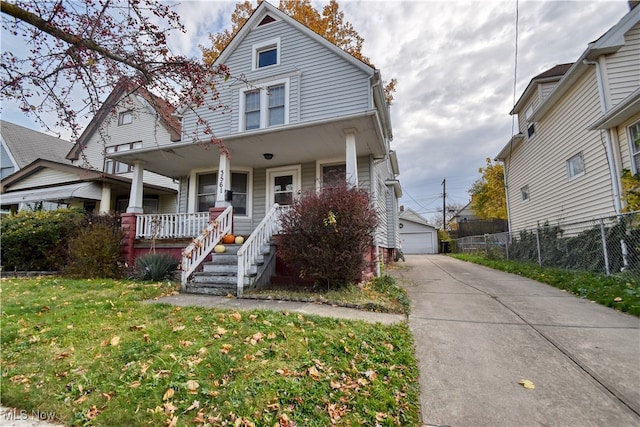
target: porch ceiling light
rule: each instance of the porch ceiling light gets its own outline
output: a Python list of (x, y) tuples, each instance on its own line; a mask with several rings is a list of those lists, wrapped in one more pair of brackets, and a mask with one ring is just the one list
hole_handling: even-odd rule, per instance
[(266, 160), (271, 160), (273, 158), (273, 154), (271, 153), (264, 153), (263, 155)]

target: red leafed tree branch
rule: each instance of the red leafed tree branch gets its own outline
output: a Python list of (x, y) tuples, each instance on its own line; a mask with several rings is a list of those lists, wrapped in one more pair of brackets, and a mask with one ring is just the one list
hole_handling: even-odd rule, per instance
[[(28, 49), (9, 48), (2, 52), (0, 71), (0, 94), (2, 98), (16, 102), (24, 112), (33, 116), (48, 129), (63, 128), (70, 130), (72, 140), (79, 136), (82, 124), (95, 115), (112, 89), (125, 78), (133, 89), (140, 87), (168, 101), (192, 107), (206, 106), (213, 109), (221, 107), (215, 84), (231, 76), (226, 66), (214, 66), (195, 59), (172, 54), (166, 36), (173, 31), (185, 32), (178, 15), (171, 6), (157, 0), (85, 0), (81, 2), (60, 0), (22, 0), (11, 2), (0, 0), (3, 29), (13, 37), (21, 38)], [(58, 119), (52, 124), (48, 118), (53, 112)]]

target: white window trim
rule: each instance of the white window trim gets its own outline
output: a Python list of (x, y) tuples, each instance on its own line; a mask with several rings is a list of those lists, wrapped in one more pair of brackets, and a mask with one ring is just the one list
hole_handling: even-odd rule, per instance
[[(252, 71), (268, 69), (272, 67), (280, 65), (280, 57), (281, 53), (280, 44), (280, 37), (268, 40), (258, 43), (252, 45)], [(275, 47), (277, 51), (276, 59), (276, 63), (265, 67), (258, 67), (258, 53), (270, 47)]]
[[(188, 202), (187, 204), (189, 213), (197, 213), (197, 193), (198, 175), (212, 173), (218, 173), (218, 168), (213, 169), (193, 169), (189, 177), (188, 196)], [(247, 191), (247, 198), (246, 215), (234, 215), (234, 217), (247, 218), (251, 218), (253, 210), (253, 169), (249, 167), (231, 167), (231, 173), (247, 173), (248, 186)]]
[[(246, 87), (242, 90), (239, 91), (239, 121), (238, 132), (249, 132), (262, 130), (268, 128), (275, 128), (279, 126), (289, 125), (290, 85), (290, 78), (286, 78), (268, 81), (252, 87)], [(281, 85), (284, 84), (285, 93), (284, 116), (284, 123), (278, 125), (268, 126), (268, 118), (267, 114), (269, 106), (268, 101), (268, 92), (267, 88), (273, 86)], [(255, 91), (256, 89), (260, 89), (260, 127), (256, 129), (246, 130), (245, 127), (245, 94), (248, 92)]]
[(330, 166), (335, 165), (346, 164), (345, 158), (337, 157), (336, 158), (322, 159), (316, 160), (316, 177), (315, 181), (316, 183), (316, 191), (319, 192), (322, 187), (322, 168), (325, 166)]
[(271, 201), (273, 198), (273, 191), (271, 187), (271, 178), (273, 173), (277, 173), (284, 172), (292, 170), (296, 170), (296, 178), (295, 182), (294, 199), (298, 196), (295, 191), (302, 192), (302, 168), (300, 164), (284, 166), (279, 167), (271, 168), (266, 169), (266, 183), (265, 200), (266, 212), (274, 205)]
[[(632, 127), (636, 126), (640, 127), (640, 121), (632, 123), (628, 126), (626, 126), (626, 134), (628, 142), (630, 156), (631, 162), (631, 168), (633, 173), (635, 174), (640, 172), (636, 166), (634, 156), (640, 153), (640, 151), (636, 152), (634, 148), (634, 143), (633, 136), (631, 132)], [(638, 133), (640, 134), (640, 128)]]
[[(567, 176), (569, 181), (573, 180), (585, 175), (586, 173), (586, 167), (583, 153), (579, 152), (568, 158), (566, 162), (567, 172)], [(572, 169), (571, 164), (572, 159), (578, 158), (576, 157), (580, 157), (582, 159), (583, 167), (583, 171), (579, 173), (577, 173), (573, 175), (571, 173)]]

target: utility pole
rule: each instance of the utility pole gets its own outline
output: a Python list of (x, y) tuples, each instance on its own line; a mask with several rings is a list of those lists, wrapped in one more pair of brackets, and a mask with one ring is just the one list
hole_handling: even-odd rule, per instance
[(444, 232), (446, 229), (446, 178), (444, 178), (441, 185), (443, 186), (443, 190), (442, 194), (443, 200), (443, 224), (442, 228)]

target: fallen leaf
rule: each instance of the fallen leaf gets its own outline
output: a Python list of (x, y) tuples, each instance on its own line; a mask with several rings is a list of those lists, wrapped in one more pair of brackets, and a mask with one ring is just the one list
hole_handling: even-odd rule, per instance
[(88, 396), (86, 395), (87, 394), (83, 395), (79, 398), (74, 401), (74, 404), (79, 404), (87, 400)]
[(621, 302), (624, 300), (620, 297), (617, 297), (612, 301), (617, 302)]
[(178, 408), (172, 403), (174, 402), (167, 402), (163, 404), (163, 405), (165, 413), (169, 414), (173, 414)]
[(178, 417), (176, 416), (174, 416), (169, 422), (167, 425), (167, 427), (173, 427), (177, 426), (178, 421)]
[(230, 316), (233, 320), (238, 321), (240, 321), (242, 318), (241, 314), (239, 312), (235, 312), (230, 315)]
[(185, 413), (191, 410), (196, 409), (200, 407), (200, 404), (198, 400), (194, 400), (193, 403), (182, 413)]
[(175, 392), (173, 388), (168, 388), (170, 389), (167, 389), (163, 396), (162, 400), (165, 401), (171, 399), (174, 395)]
[(185, 329), (185, 326), (183, 325), (177, 325), (179, 326), (175, 326), (172, 330), (174, 332), (180, 331)]
[(223, 344), (221, 350), (220, 348), (220, 353), (224, 354), (228, 354), (229, 351), (232, 347), (232, 345), (228, 344)]
[(188, 380), (186, 383), (189, 394), (197, 394), (197, 390), (200, 386), (198, 382), (194, 380)]
[(320, 375), (319, 372), (315, 366), (311, 366), (308, 370), (308, 375), (315, 379), (318, 379)]
[(535, 386), (533, 382), (532, 381), (523, 379), (524, 380), (520, 380), (519, 383), (521, 385), (525, 388), (530, 389), (535, 389)]
[(141, 384), (139, 380), (138, 382), (137, 380), (133, 382), (132, 382), (129, 387), (133, 389), (140, 387)]
[(120, 341), (120, 337), (118, 336), (113, 336), (110, 341), (110, 345), (112, 346), (116, 346), (118, 345)]

